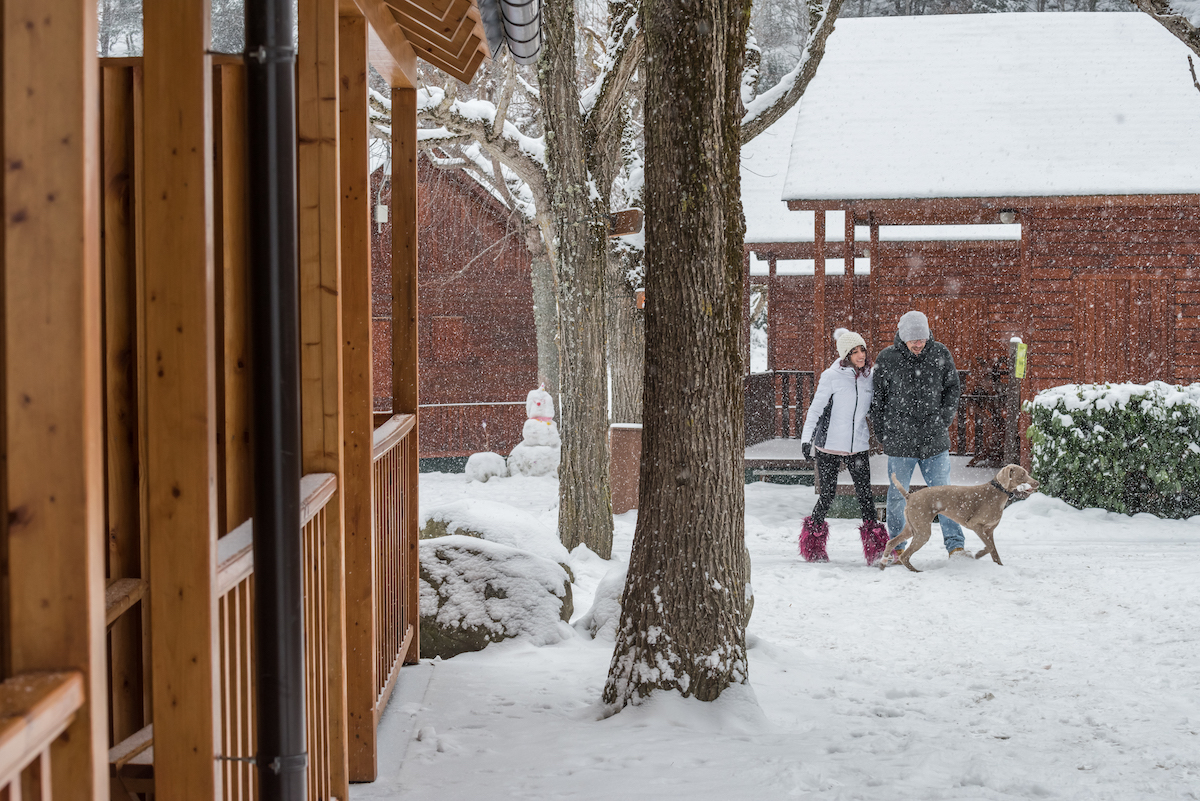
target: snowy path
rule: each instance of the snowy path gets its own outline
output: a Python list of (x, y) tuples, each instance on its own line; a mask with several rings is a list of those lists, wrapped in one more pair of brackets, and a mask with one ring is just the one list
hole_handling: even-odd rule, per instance
[[(814, 500), (810, 488), (759, 484), (747, 487), (747, 539), (752, 555), (756, 606), (749, 628), (752, 691), (729, 692), (711, 706), (667, 696), (599, 721), (597, 704), (613, 645), (579, 636), (543, 649), (514, 642), (407, 670), (383, 723), (379, 782), (355, 786), (351, 798), (780, 799), (1194, 799), (1200, 796), (1200, 641), (1195, 621), (1200, 597), (1193, 566), (1200, 557), (1200, 520), (1170, 521), (1075, 510), (1039, 495), (1008, 510), (995, 538), (1005, 562), (947, 562), (937, 534), (913, 560), (925, 573), (866, 568), (852, 521), (831, 520), (830, 564), (810, 566), (795, 556), (795, 531)], [(425, 505), (472, 496), (511, 503), (554, 523), (554, 482), (525, 479), (466, 485), (459, 476), (427, 475), (420, 480)], [(583, 613), (609, 562), (576, 558), (575, 615)], [(617, 518), (616, 554), (624, 561), (632, 539), (634, 512)]]

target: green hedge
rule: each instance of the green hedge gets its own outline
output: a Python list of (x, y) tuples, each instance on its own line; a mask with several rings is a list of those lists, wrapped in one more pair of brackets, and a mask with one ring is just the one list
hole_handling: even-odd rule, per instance
[(1127, 384), (1066, 385), (1043, 391), (1025, 406), (1033, 420), (1028, 432), (1032, 447), (1032, 466), (1041, 491), (1080, 508), (1093, 507), (1129, 514), (1145, 512), (1168, 518), (1184, 518), (1200, 514), (1200, 382), (1181, 387), (1153, 381), (1147, 385)]

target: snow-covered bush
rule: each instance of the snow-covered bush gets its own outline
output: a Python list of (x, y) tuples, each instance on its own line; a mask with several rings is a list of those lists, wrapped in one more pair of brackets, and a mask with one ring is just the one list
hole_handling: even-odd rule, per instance
[(423, 655), (449, 657), (468, 651), (480, 650), (491, 642), (518, 637), (526, 638), (535, 645), (555, 644), (573, 633), (567, 624), (573, 611), (571, 584), (565, 571), (557, 563), (523, 550), (476, 538), (451, 535), (419, 543), (420, 648)]
[(507, 477), (509, 473), (505, 458), (499, 454), (492, 452), (480, 452), (472, 454), (468, 459), (465, 468), (465, 474), (469, 480), (485, 483), (492, 477)]
[(1181, 387), (1154, 381), (1146, 385), (1130, 384), (1065, 385), (1041, 392), (1026, 407), (1033, 420), (1028, 432), (1032, 447), (1033, 473), (1041, 483), (1040, 490), (1080, 508), (1093, 507), (1131, 514), (1145, 511), (1162, 517), (1183, 518), (1200, 514), (1200, 382)]
[(575, 622), (574, 626), (578, 631), (588, 633), (592, 638), (614, 641), (621, 614), (621, 596), (627, 579), (628, 563), (621, 563), (610, 569), (598, 584), (591, 608)]

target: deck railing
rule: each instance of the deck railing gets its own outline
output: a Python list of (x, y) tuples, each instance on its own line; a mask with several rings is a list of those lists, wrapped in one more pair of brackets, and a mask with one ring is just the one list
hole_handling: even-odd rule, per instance
[(777, 370), (772, 372), (747, 375), (744, 380), (745, 394), (746, 441), (747, 447), (770, 439), (799, 437), (803, 426), (803, 419), (814, 390), (812, 371)]
[(411, 473), (415, 464), (411, 451), (416, 418), (412, 414), (394, 416), (375, 431), (373, 445), (372, 493), (375, 548), (375, 583), (377, 659), (376, 717), (385, 705), (393, 687), (399, 669), (410, 649), (416, 629), (411, 616), (416, 614), (416, 606), (410, 600), (416, 593), (412, 581), (409, 549), (416, 533), (408, 531), (411, 516), (409, 506), (416, 498), (410, 487), (417, 477)]
[[(255, 750), (255, 713), (253, 604), (254, 596), (253, 526), (251, 519), (218, 541), (218, 575), (221, 712), (221, 725), (224, 797), (236, 801), (249, 801), (257, 797), (257, 780), (253, 758)], [(327, 600), (326, 507), (337, 488), (336, 476), (327, 473), (305, 475), (301, 483), (301, 527), (304, 604), (306, 685), (306, 726), (308, 757), (308, 798), (325, 800), (331, 797), (330, 773), (331, 751), (328, 729), (330, 607)]]
[(76, 672), (27, 674), (8, 679), (0, 684), (0, 799), (47, 801), (53, 798), (50, 780), (51, 745), (68, 726), (84, 701), (84, 684), (82, 674)]

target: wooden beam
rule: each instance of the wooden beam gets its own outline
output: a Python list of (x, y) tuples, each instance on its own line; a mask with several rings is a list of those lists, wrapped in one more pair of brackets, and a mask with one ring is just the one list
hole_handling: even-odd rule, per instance
[(215, 646), (217, 611), (215, 588), (217, 539), (213, 202), (212, 76), (209, 49), (209, 0), (144, 0), (145, 57), (145, 323), (148, 360), (146, 429), (148, 438), (149, 564), (155, 741), (155, 794), (165, 798), (217, 798), (221, 774), (219, 725), (218, 650)]
[(843, 293), (844, 317), (846, 326), (852, 330), (859, 330), (853, 312), (853, 291), (855, 248), (855, 220), (852, 211), (846, 210), (845, 217), (843, 250), (844, 268)]
[(8, 620), (1, 620), (9, 646), (7, 669), (15, 672), (76, 670), (82, 675), (84, 700), (65, 738), (54, 740), (52, 765), (55, 799), (86, 799), (107, 782), (107, 729), (104, 606), (104, 525), (101, 294), (99, 251), (99, 98), (95, 4), (78, 0), (5, 0), (2, 11), (2, 62), (3, 232), (0, 246), (3, 262), (3, 393), (5, 536), (8, 561)]
[(877, 267), (879, 263), (879, 225), (872, 216), (870, 216), (869, 231), (870, 229), (868, 289), (869, 302), (867, 342), (872, 344), (875, 354), (892, 343), (888, 342), (879, 344), (877, 340), (879, 328), (877, 317), (876, 290), (877, 286)]
[(373, 428), (370, 191), (369, 181), (368, 86), (368, 27), (363, 16), (341, 16), (339, 20), (341, 225), (342, 261), (344, 408), (344, 498), (346, 562), (347, 642), (347, 694), (349, 770), (350, 781), (371, 782), (377, 777), (374, 553), (372, 518), (372, 471)]
[(329, 791), (334, 797), (348, 798), (349, 788), (347, 753), (344, 509), (344, 435), (342, 331), (340, 132), (339, 13), (338, 0), (299, 0), (298, 101), (298, 162), (301, 360), (302, 472), (336, 474), (338, 490), (325, 508), (325, 583), (327, 618), (328, 721), (312, 721), (315, 727), (326, 726), (330, 759)]
[(920, 224), (983, 224), (1000, 223), (1000, 213), (1005, 210), (1063, 208), (1184, 207), (1195, 207), (1200, 200), (1198, 194), (1172, 194), (1168, 195), (1095, 195), (1020, 197), (1008, 196), (952, 198), (800, 199), (787, 201), (789, 209), (799, 211), (816, 209), (835, 210), (848, 210), (861, 219), (873, 212), (878, 223), (885, 225)]
[(415, 88), (419, 83), (416, 64), (416, 53), (397, 24), (384, 0), (353, 0), (369, 24), (369, 38), (368, 49), (370, 62), (392, 87)]
[[(416, 427), (412, 433), (405, 468), (405, 531), (409, 541), (402, 544), (406, 573), (405, 621), (417, 631), (419, 615), (417, 540), (419, 399), (418, 394), (418, 227), (416, 91), (411, 89), (392, 89), (392, 186), (391, 199), (392, 239), (392, 346), (393, 414), (411, 414), (416, 416)], [(419, 659), (419, 636), (414, 636), (409, 651), (404, 657), (406, 664)]]
[(813, 342), (813, 357), (814, 387), (826, 365), (824, 364), (827, 345), (825, 298), (825, 235), (826, 223), (824, 210), (818, 208), (815, 212), (814, 223), (814, 249)]

